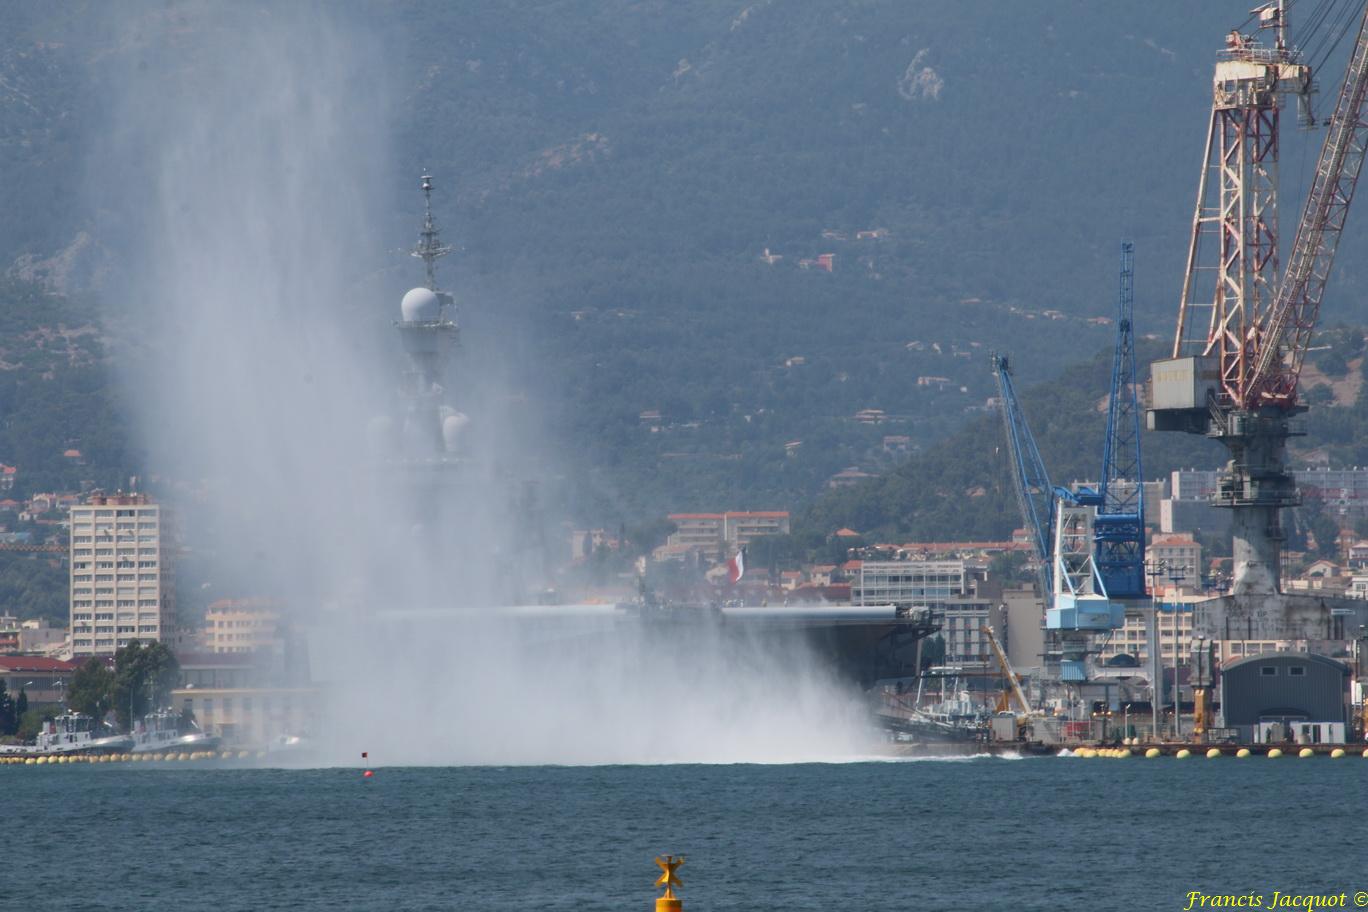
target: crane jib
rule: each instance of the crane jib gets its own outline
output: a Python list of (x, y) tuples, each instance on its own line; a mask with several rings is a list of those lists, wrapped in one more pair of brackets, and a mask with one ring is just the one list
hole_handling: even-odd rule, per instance
[(1368, 125), (1364, 119), (1365, 98), (1368, 94), (1368, 9), (1364, 12), (1345, 78), (1321, 151), (1312, 188), (1306, 202), (1287, 269), (1267, 316), (1266, 328), (1256, 343), (1257, 355), (1247, 388), (1246, 409), (1262, 405), (1295, 404), (1298, 378), (1315, 327), (1328, 278), (1360, 173), (1368, 140)]

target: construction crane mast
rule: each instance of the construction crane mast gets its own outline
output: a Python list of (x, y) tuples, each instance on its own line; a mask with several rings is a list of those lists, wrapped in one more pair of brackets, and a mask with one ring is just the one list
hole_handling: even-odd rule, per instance
[(1042, 597), (1048, 598), (1052, 590), (1052, 555), (1055, 492), (1017, 398), (1007, 355), (993, 354), (992, 364), (1001, 402), (1001, 411), (1013, 466), (1014, 490), (1027, 532), (1032, 536)]
[[(1286, 462), (1287, 439), (1303, 433), (1293, 419), (1306, 409), (1297, 400), (1298, 378), (1363, 161), (1368, 126), (1364, 120), (1365, 90), (1368, 86), (1368, 11), (1361, 23), (1284, 276), (1278, 274), (1277, 174), (1279, 113), (1284, 96), (1295, 96), (1307, 112), (1312, 70), (1288, 43), (1285, 0), (1277, 0), (1255, 11), (1261, 27), (1274, 33), (1273, 45), (1264, 45), (1254, 36), (1231, 32), (1216, 65), (1211, 116), (1172, 357), (1152, 365), (1151, 428), (1204, 434), (1223, 443), (1231, 455), (1218, 483), (1215, 504), (1232, 509), (1234, 574), (1231, 596), (1237, 600), (1241, 635), (1270, 638), (1328, 636), (1326, 612), (1280, 594), (1281, 510), (1300, 501)], [(1214, 262), (1203, 260), (1202, 240), (1214, 235)]]
[(1145, 525), (1140, 432), (1141, 415), (1137, 395), (1134, 333), (1133, 329), (1134, 283), (1133, 243), (1122, 242), (1119, 280), (1117, 336), (1113, 362), (1103, 463), (1093, 528), (1097, 569), (1108, 593), (1112, 598), (1135, 599), (1145, 597)]

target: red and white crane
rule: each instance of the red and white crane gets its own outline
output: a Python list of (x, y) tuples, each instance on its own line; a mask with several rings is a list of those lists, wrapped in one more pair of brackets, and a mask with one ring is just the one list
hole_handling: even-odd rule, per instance
[(1203, 434), (1223, 442), (1232, 456), (1219, 482), (1215, 503), (1232, 509), (1234, 573), (1232, 590), (1242, 638), (1330, 637), (1327, 613), (1278, 596), (1282, 534), (1279, 511), (1300, 501), (1286, 462), (1286, 440), (1300, 432), (1291, 419), (1306, 409), (1297, 400), (1298, 379), (1363, 162), (1368, 131), (1364, 118), (1368, 79), (1368, 9), (1359, 22), (1357, 36), (1284, 274), (1278, 268), (1277, 180), (1279, 115), (1284, 97), (1293, 95), (1308, 112), (1313, 69), (1288, 42), (1285, 2), (1278, 0), (1254, 11), (1260, 26), (1276, 36), (1270, 47), (1253, 36), (1232, 32), (1217, 62), (1213, 87), (1213, 107), (1172, 356), (1152, 364), (1150, 428)]

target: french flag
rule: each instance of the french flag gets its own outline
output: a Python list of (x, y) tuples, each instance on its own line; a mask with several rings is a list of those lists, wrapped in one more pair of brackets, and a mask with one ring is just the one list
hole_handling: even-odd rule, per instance
[(740, 550), (727, 562), (730, 583), (735, 584), (739, 582), (744, 574), (744, 550)]

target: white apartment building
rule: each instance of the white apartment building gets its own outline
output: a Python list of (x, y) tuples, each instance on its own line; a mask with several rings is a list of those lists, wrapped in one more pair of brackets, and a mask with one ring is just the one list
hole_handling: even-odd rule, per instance
[(206, 611), (205, 632), (206, 644), (210, 653), (254, 652), (263, 649), (279, 650), (283, 647), (280, 614), (269, 602), (253, 599), (221, 600), (210, 605)]
[(1162, 585), (1171, 584), (1172, 579), (1178, 577), (1178, 586), (1191, 590), (1200, 590), (1203, 573), (1201, 553), (1202, 548), (1192, 535), (1183, 533), (1153, 535), (1147, 546), (1147, 559), (1156, 566), (1162, 564), (1163, 570), (1157, 581)]
[(790, 514), (785, 511), (731, 511), (723, 513), (685, 513), (669, 514), (668, 519), (675, 524), (677, 530), (668, 537), (666, 547), (682, 550), (696, 550), (703, 555), (718, 559), (734, 549), (746, 547), (756, 539), (768, 535), (782, 535), (790, 533)]
[[(1190, 605), (1184, 605), (1184, 609), (1176, 612), (1167, 604), (1159, 613), (1157, 621), (1157, 631), (1160, 648), (1161, 661), (1167, 667), (1172, 667), (1176, 657), (1181, 664), (1186, 664), (1190, 661), (1193, 612)], [(1144, 613), (1128, 614), (1121, 629), (1115, 631), (1100, 652), (1100, 660), (1105, 661), (1119, 654), (1128, 654), (1140, 659), (1142, 668), (1147, 668), (1150, 654), (1148, 628), (1148, 606)]]
[(970, 590), (968, 568), (963, 560), (943, 561), (863, 561), (852, 583), (851, 599), (854, 605), (885, 605), (890, 603), (908, 605), (930, 605), (968, 594)]
[(70, 508), (70, 626), (74, 656), (108, 655), (135, 639), (145, 642), (159, 641), (169, 636), (173, 615), (174, 596), (169, 566), (163, 546), (164, 518), (161, 508), (142, 494), (116, 495), (97, 494)]
[[(1192, 662), (1194, 602), (1201, 600), (1201, 596), (1185, 596), (1170, 600), (1166, 598), (1157, 618), (1157, 630), (1162, 666), (1170, 669), (1176, 660), (1178, 664), (1186, 666)], [(1141, 669), (1148, 669), (1150, 652), (1148, 630), (1150, 608), (1146, 606), (1143, 611), (1127, 615), (1123, 627), (1115, 632), (1100, 652), (1100, 660), (1106, 661), (1120, 654), (1128, 654), (1139, 659)], [(1307, 651), (1308, 641), (1219, 639), (1214, 641), (1216, 662), (1226, 664), (1252, 655), (1291, 651)], [(1173, 601), (1181, 604), (1181, 610), (1174, 611)]]
[(998, 603), (977, 597), (976, 585), (982, 571), (961, 560), (938, 561), (863, 561), (852, 579), (851, 598), (853, 605), (874, 605), (927, 606), (940, 619), (942, 636), (946, 645), (946, 663), (991, 661), (991, 652), (987, 636), (982, 633), (983, 626), (993, 626), (995, 620), (989, 615)]

